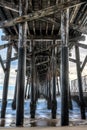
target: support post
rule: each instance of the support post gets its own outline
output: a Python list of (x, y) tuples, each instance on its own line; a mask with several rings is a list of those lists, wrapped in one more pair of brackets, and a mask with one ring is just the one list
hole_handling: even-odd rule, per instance
[(32, 46), (32, 50), (33, 54), (32, 52), (31, 65), (31, 77), (32, 75), (31, 82), (31, 97), (30, 110), (31, 118), (35, 118), (35, 111), (36, 107), (35, 94), (35, 81), (34, 83), (35, 79), (34, 80), (35, 76), (34, 78), (35, 72), (34, 74), (35, 70), (35, 61), (34, 48), (33, 40), (31, 41), (32, 43), (31, 42)]
[(85, 110), (85, 105), (83, 97), (82, 83), (81, 75), (80, 62), (79, 48), (78, 46), (75, 46), (75, 50), (77, 63), (76, 62), (77, 72), (78, 85), (79, 93), (80, 106), (81, 114), (81, 119), (86, 119)]
[[(68, 53), (68, 44), (67, 46), (68, 42), (69, 38), (68, 39), (69, 33), (69, 9), (65, 9), (67, 10), (62, 10), (61, 13), (61, 39), (62, 43), (61, 52), (61, 70), (60, 75), (61, 73), (61, 126), (65, 126), (69, 125), (69, 108), (68, 104), (69, 100), (68, 101), (69, 91), (69, 87), (68, 72), (69, 74), (68, 69), (68, 60), (69, 62)], [(60, 0), (63, 2), (64, 2), (64, 0)]]
[(31, 98), (30, 97), (30, 89), (31, 85), (30, 84), (30, 80), (29, 83), (28, 87), (29, 86), (28, 88), (28, 92), (27, 99)]
[(17, 88), (17, 80), (18, 76), (16, 76), (16, 81), (14, 94), (14, 98), (12, 104), (12, 109), (15, 110), (16, 108), (16, 100)]
[[(56, 97), (56, 65), (55, 52), (55, 48), (53, 48), (52, 53), (52, 91), (53, 89), (52, 94), (52, 119), (55, 119), (56, 117), (57, 104)], [(55, 44), (55, 40), (54, 39), (53, 44)]]
[(58, 77), (57, 78), (57, 90), (58, 92), (57, 94), (59, 97), (60, 93), (59, 88)]
[[(16, 126), (21, 126), (23, 125), (24, 115), (24, 95), (25, 81), (26, 65), (26, 44), (27, 28), (27, 23), (20, 23), (19, 26), (19, 36), (18, 51), (18, 73), (17, 88), (17, 96), (16, 111)], [(26, 1), (24, 0), (19, 0), (19, 15), (21, 16), (25, 14), (26, 14), (27, 8), (27, 0)]]
[(25, 98), (26, 100), (28, 96), (27, 93), (29, 82), (29, 76), (27, 76), (27, 81), (25, 89), (25, 96), (24, 94)]
[(72, 100), (71, 95), (70, 88), (70, 84), (69, 86), (69, 109), (72, 110), (73, 110)]
[(3, 70), (5, 73), (5, 68), (1, 55), (0, 56), (0, 62)]
[(12, 50), (12, 46), (9, 46), (7, 52), (7, 58), (6, 67), (4, 80), (3, 91), (2, 103), (1, 110), (1, 118), (5, 118), (6, 109), (7, 101), (8, 87), (9, 80), (10, 68), (10, 62)]
[(51, 83), (50, 79), (51, 81), (50, 76), (50, 66), (48, 69), (49, 74), (48, 75), (48, 109), (51, 109), (52, 105), (52, 102), (51, 99), (52, 101), (51, 96)]

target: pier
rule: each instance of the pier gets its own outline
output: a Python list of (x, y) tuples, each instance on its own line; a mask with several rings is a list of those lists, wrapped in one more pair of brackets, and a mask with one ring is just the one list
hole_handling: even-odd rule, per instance
[[(12, 109), (15, 110), (16, 108), (16, 126), (23, 126), (24, 120), (24, 100), (30, 99), (30, 118), (35, 120), (36, 108), (37, 102), (39, 98), (45, 98), (47, 101), (47, 107), (51, 112), (51, 119), (56, 119), (57, 106), (57, 102), (56, 98), (59, 94), (61, 97), (61, 126), (69, 126), (69, 111), (72, 97), (75, 93), (78, 96), (81, 116), (81, 119), (86, 120), (86, 112), (85, 114), (86, 108), (83, 94), (87, 92), (87, 88), (83, 88), (82, 77), (82, 73), (87, 62), (87, 55), (82, 63), (80, 60), (80, 48), (83, 48), (87, 50), (87, 44), (83, 44), (78, 41), (84, 41), (87, 34), (87, 0), (0, 0), (0, 27), (3, 31), (4, 35), (1, 36), (2, 41), (6, 43), (1, 45), (0, 46), (0, 50), (7, 48), (6, 60), (4, 60), (0, 54), (0, 63), (2, 67), (4, 74), (4, 79), (2, 99), (1, 114), (1, 119), (5, 119), (6, 113), (7, 99), (10, 74), (11, 64), (12, 61), (18, 60), (18, 66), (16, 72), (16, 80), (15, 85), (14, 96), (12, 104)], [(69, 74), (69, 62), (73, 62), (76, 66), (77, 76), (77, 83), (76, 85), (75, 80), (70, 83)], [(70, 52), (73, 47), (75, 48), (75, 53), (76, 59), (71, 58)], [(85, 77), (84, 83), (87, 83), (87, 81)], [(15, 53), (13, 51), (14, 48)]]

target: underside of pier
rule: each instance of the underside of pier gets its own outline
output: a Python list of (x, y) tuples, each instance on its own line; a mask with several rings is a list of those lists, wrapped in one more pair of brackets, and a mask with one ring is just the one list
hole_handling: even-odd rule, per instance
[[(82, 65), (80, 61), (79, 46), (87, 50), (87, 46), (78, 42), (86, 40), (84, 34), (87, 34), (87, 0), (0, 0), (0, 27), (3, 31), (5, 35), (1, 37), (3, 41), (7, 41), (8, 43), (0, 45), (0, 50), (6, 48), (7, 48), (7, 59), (4, 61), (0, 55), (0, 62), (2, 66), (4, 73), (5, 73), (3, 89), (2, 105), (1, 112), (1, 118), (5, 118), (5, 114), (7, 101), (9, 75), (10, 69), (10, 62), (18, 59), (17, 79), (16, 82), (14, 98), (13, 103), (13, 109), (17, 108), (16, 109), (16, 125), (18, 126), (23, 125), (24, 111), (24, 99), (31, 98), (30, 109), (31, 118), (35, 118), (36, 105), (38, 98), (42, 95), (47, 100), (48, 104), (48, 109), (52, 109), (52, 119), (56, 118), (57, 101), (56, 100), (56, 90), (59, 86), (59, 82), (60, 80), (61, 96), (61, 125), (63, 126), (69, 124), (69, 111), (68, 113), (69, 105), (70, 94), (69, 79), (69, 61), (75, 63), (77, 67), (78, 87), (79, 91), (79, 95), (81, 114), (81, 118), (85, 120), (85, 109), (83, 98), (81, 74), (87, 61), (87, 55)], [(72, 59), (70, 56), (70, 51), (74, 45), (75, 47), (76, 59)], [(14, 57), (11, 57), (12, 52), (12, 48), (14, 48), (16, 53), (15, 53)], [(27, 77), (26, 87), (25, 85), (25, 77)]]

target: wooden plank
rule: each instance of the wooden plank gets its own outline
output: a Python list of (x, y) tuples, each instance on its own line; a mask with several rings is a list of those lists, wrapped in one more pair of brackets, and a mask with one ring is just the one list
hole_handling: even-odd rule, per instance
[(75, 1), (71, 0), (73, 1), (69, 1), (62, 4), (58, 4), (44, 9), (31, 13), (27, 15), (23, 15), (9, 21), (5, 21), (1, 23), (0, 24), (0, 28), (3, 28), (13, 26), (15, 25), (23, 22), (36, 20), (42, 18), (53, 14), (65, 9), (74, 7), (75, 6), (80, 5), (86, 3), (86, 0), (83, 1), (83, 2), (80, 0), (73, 0)]

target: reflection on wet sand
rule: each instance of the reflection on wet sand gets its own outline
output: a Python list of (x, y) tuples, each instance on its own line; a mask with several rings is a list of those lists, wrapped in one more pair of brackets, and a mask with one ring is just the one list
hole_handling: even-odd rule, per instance
[[(59, 127), (60, 125), (60, 118), (58, 119), (48, 119), (44, 118), (34, 119), (26, 118), (24, 119), (24, 123), (23, 127)], [(11, 119), (7, 118), (5, 119), (1, 119), (0, 122), (0, 127), (12, 127), (12, 128), (16, 127), (16, 119), (14, 118), (15, 119), (11, 118), (13, 119), (9, 118)], [(87, 120), (73, 119), (71, 119), (69, 123), (69, 126), (86, 126), (87, 124)]]

